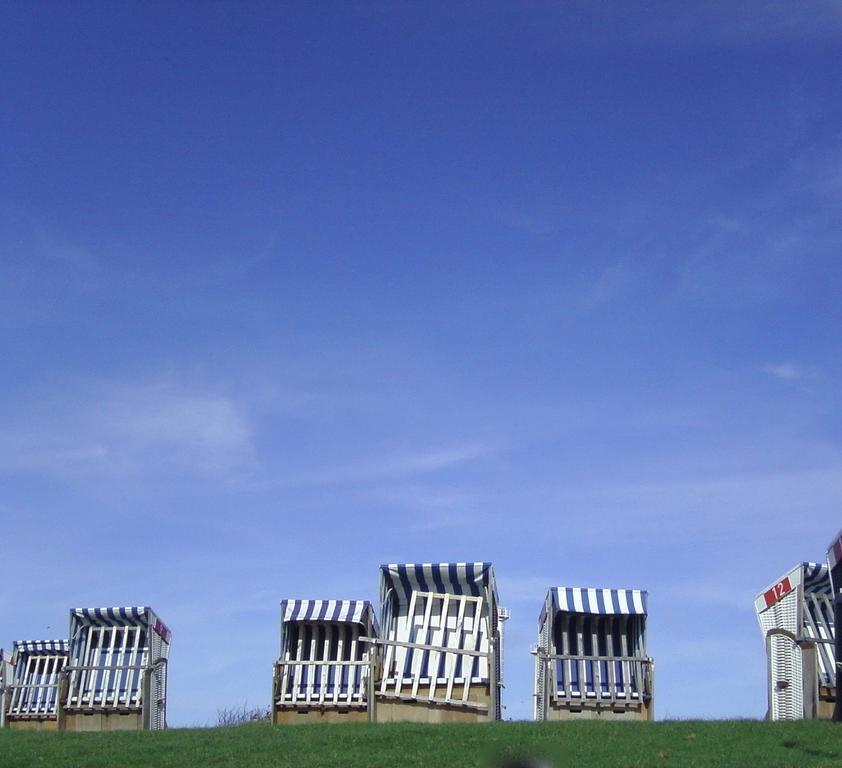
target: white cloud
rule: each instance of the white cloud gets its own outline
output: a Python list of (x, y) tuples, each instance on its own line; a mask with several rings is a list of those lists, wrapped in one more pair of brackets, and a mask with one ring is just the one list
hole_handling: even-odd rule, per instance
[[(655, 482), (609, 488), (592, 496), (594, 502), (601, 496), (607, 501), (616, 500), (617, 516), (607, 513), (594, 519), (587, 532), (593, 540), (609, 534), (619, 517), (633, 517), (639, 522), (626, 531), (627, 539), (650, 545), (654, 542), (667, 546), (692, 540), (698, 543), (704, 541), (711, 545), (738, 547), (747, 541), (763, 547), (791, 546), (795, 537), (806, 539), (804, 519), (811, 521), (809, 531), (833, 531), (842, 491), (842, 473), (837, 459), (825, 466), (796, 470), (777, 469), (671, 482)], [(821, 550), (825, 540), (821, 538), (814, 544)]]
[(804, 375), (803, 371), (796, 366), (790, 363), (780, 363), (776, 364), (771, 364), (764, 366), (763, 370), (768, 374), (778, 379), (791, 382), (801, 380)]
[(0, 469), (7, 471), (37, 471), (58, 474), (121, 474), (179, 472), (219, 473), (238, 469), (253, 458), (252, 428), (242, 407), (232, 399), (213, 393), (197, 392), (169, 381), (138, 385), (111, 385), (85, 388), (74, 395), (32, 403), (10, 420), (11, 426), (0, 440)]
[(676, 4), (663, 13), (653, 15), (652, 19), (638, 29), (637, 38), (683, 45), (728, 44), (733, 45), (751, 44), (759, 42), (798, 40), (835, 37), (842, 33), (842, 9), (836, 0), (812, 0), (796, 4), (782, 4), (774, 2), (754, 2), (745, 3), (713, 4), (691, 6)]
[(219, 395), (178, 391), (165, 386), (156, 386), (117, 394), (98, 408), (95, 422), (101, 430), (115, 442), (122, 442), (133, 448), (165, 451), (181, 462), (192, 464), (195, 456), (203, 461), (214, 458), (226, 461), (232, 453), (237, 454), (250, 446), (251, 429), (241, 409), (234, 401)]
[(283, 477), (272, 483), (273, 486), (290, 487), (337, 485), (349, 485), (376, 480), (386, 480), (427, 475), (487, 457), (495, 452), (496, 446), (479, 442), (447, 446), (414, 453), (406, 453), (304, 472)]

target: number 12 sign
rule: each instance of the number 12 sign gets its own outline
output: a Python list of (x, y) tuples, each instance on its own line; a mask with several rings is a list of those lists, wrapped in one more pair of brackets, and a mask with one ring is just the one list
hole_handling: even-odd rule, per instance
[(763, 596), (765, 601), (766, 607), (768, 608), (775, 604), (792, 591), (793, 588), (791, 583), (789, 577), (785, 577), (765, 592)]

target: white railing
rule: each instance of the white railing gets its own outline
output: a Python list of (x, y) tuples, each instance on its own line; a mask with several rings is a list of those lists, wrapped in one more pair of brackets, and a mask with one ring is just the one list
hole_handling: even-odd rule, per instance
[(489, 704), (470, 699), (472, 684), (489, 684), (489, 670), (493, 664), (492, 642), (489, 636), (488, 617), (483, 615), (484, 598), (479, 596), (413, 591), (410, 596), (406, 617), (400, 619), (391, 632), (401, 638), (373, 640), (382, 650), (383, 668), (377, 693), (380, 697), (467, 707), (488, 712)]
[(278, 705), (298, 706), (366, 705), (370, 660), (343, 660), (286, 660), (275, 663), (273, 698)]
[(46, 655), (27, 655), (20, 683), (13, 683), (7, 686), (8, 716), (12, 718), (21, 717), (51, 717), (55, 715), (60, 675), (66, 660), (66, 656)]
[(123, 627), (109, 627), (87, 626), (84, 637), (80, 638), (81, 648), (71, 651), (71, 657), (81, 662), (68, 667), (69, 679), (67, 706), (84, 708), (97, 707), (139, 707), (141, 703), (142, 672), (146, 668), (149, 651), (145, 629), (139, 626)]
[(585, 700), (610, 704), (651, 697), (652, 659), (644, 657), (614, 656), (595, 656), (552, 654), (543, 656), (547, 663), (552, 694), (555, 702), (561, 704), (571, 704)]
[(77, 665), (66, 668), (71, 677), (67, 699), (67, 708), (135, 708), (141, 706), (142, 692), (141, 681), (146, 666), (141, 664), (132, 665)]
[[(476, 683), (487, 684), (488, 679), (471, 676), (470, 669), (475, 659), (491, 660), (491, 653), (467, 648), (449, 648), (437, 645), (389, 640), (377, 640), (376, 643), (384, 648), (384, 654), (387, 659), (377, 692), (379, 697), (418, 701), (454, 706), (463, 706), (488, 712), (489, 704), (470, 700), (471, 686)], [(400, 651), (430, 653), (430, 668), (435, 662), (437, 673), (424, 676), (419, 669), (408, 675), (396, 669), (388, 660)], [(443, 665), (443, 675), (437, 674)], [(465, 667), (469, 668), (468, 674), (464, 674)], [(453, 695), (456, 688), (459, 696)]]

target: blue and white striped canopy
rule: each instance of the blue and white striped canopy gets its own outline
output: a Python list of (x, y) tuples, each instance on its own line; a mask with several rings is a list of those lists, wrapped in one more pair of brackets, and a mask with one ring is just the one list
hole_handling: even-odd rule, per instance
[(832, 590), (828, 567), (824, 564), (809, 562), (802, 563), (804, 589), (809, 592), (825, 594), (832, 594)]
[(488, 562), (463, 563), (385, 564), (381, 566), (381, 601), (385, 601), (386, 595), (393, 589), (401, 602), (405, 602), (413, 591), (429, 592), (445, 594), (481, 596), (485, 587), (490, 589), (497, 603), (496, 587), (492, 564)]
[(79, 624), (86, 626), (108, 626), (117, 627), (142, 625), (148, 626), (151, 609), (147, 607), (113, 607), (109, 608), (77, 608), (71, 610), (71, 617)]
[(369, 620), (377, 633), (377, 622), (373, 607), (369, 601), (355, 600), (282, 600), (281, 605), (283, 622), (304, 621), (318, 621), (342, 623), (357, 623), (366, 626)]
[(539, 626), (543, 625), (547, 612), (547, 604), (551, 605), (554, 612), (612, 615), (647, 615), (647, 604), (648, 592), (640, 590), (588, 588), (556, 587), (550, 589), (539, 619)]
[(14, 641), (13, 646), (13, 653), (40, 654), (38, 655), (55, 654), (68, 654), (69, 646), (68, 640), (30, 640), (26, 641), (22, 640)]

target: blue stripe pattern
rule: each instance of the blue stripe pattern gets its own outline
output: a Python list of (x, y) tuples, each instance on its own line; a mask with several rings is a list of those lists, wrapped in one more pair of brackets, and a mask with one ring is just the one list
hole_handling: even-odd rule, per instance
[(20, 640), (13, 643), (13, 653), (16, 652), (20, 654), (37, 654), (44, 655), (48, 654), (65, 655), (69, 652), (69, 644), (67, 640), (54, 640), (24, 641)]
[(802, 563), (803, 571), (804, 588), (808, 591), (821, 594), (832, 594), (832, 589), (827, 565), (811, 562)]
[(143, 625), (148, 626), (149, 616), (152, 610), (148, 607), (112, 607), (108, 608), (78, 608), (71, 610), (71, 618), (83, 626), (100, 626), (119, 627)]
[(642, 590), (577, 588), (569, 587), (556, 587), (549, 590), (548, 601), (545, 602), (539, 617), (539, 626), (543, 625), (547, 615), (547, 602), (551, 605), (554, 612), (560, 612), (603, 615), (647, 615), (648, 592)]
[[(381, 564), (381, 602), (385, 601), (387, 593), (394, 591), (400, 603), (407, 603), (414, 588), (412, 584), (413, 579), (422, 591), (435, 592), (442, 594), (481, 596), (484, 588), (490, 585), (494, 590), (492, 565), (488, 561), (475, 563), (405, 564)], [(496, 592), (494, 596), (496, 602)]]
[[(490, 591), (491, 604), (484, 607), (482, 615), (491, 614), (497, 610), (498, 599), (492, 566), (491, 562), (381, 564), (381, 614), (388, 639), (404, 640), (411, 643), (431, 644), (433, 628), (429, 627), (424, 637), (420, 636), (419, 629), (415, 622), (404, 617), (399, 607), (409, 605), (413, 591), (479, 597)], [(445, 657), (440, 655), (435, 669), (430, 669), (430, 651), (417, 651), (410, 648), (403, 653), (397, 652), (393, 664), (399, 664), (397, 657), (403, 656), (402, 669), (392, 669), (385, 672), (388, 676), (397, 674), (408, 680), (418, 676), (422, 682), (428, 682), (431, 674), (441, 679), (444, 675)], [(480, 679), (480, 657), (468, 657), (464, 659), (460, 653), (455, 660), (453, 674), (455, 679), (461, 679), (464, 673), (478, 681), (486, 681), (485, 675)], [(450, 630), (444, 630), (443, 646), (456, 650), (464, 647), (467, 632), (462, 628), (457, 636)], [(487, 637), (481, 628), (477, 633), (475, 644), (477, 650), (486, 650)], [(472, 616), (474, 622), (484, 622), (483, 616)]]
[(370, 621), (373, 627), (375, 636), (379, 633), (379, 629), (373, 607), (369, 601), (359, 600), (282, 600), (281, 605), (283, 622), (312, 621), (343, 623), (355, 623), (365, 625)]

